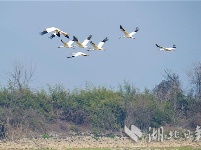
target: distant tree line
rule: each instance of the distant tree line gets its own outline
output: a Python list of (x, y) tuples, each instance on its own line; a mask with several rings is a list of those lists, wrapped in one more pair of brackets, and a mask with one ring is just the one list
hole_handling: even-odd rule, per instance
[(8, 85), (0, 88), (0, 120), (1, 126), (0, 137), (3, 138), (7, 137), (11, 139), (17, 137), (31, 136), (37, 133), (43, 134), (52, 131), (66, 131), (73, 130), (78, 131), (80, 128), (92, 131), (97, 131), (104, 132), (108, 131), (113, 132), (122, 132), (124, 125), (129, 126), (133, 124), (145, 131), (150, 127), (170, 126), (188, 128), (194, 128), (198, 125), (201, 125), (201, 63), (196, 63), (187, 73), (190, 89), (183, 89), (179, 76), (169, 70), (165, 70), (164, 80), (163, 80), (151, 90), (146, 88), (142, 93), (135, 86), (130, 83), (125, 81), (117, 90), (110, 89), (103, 86), (94, 86), (88, 83), (84, 89), (75, 89), (71, 91), (64, 88), (62, 85), (48, 86), (48, 90), (34, 90), (29, 87), (29, 83), (33, 77), (34, 70), (32, 66), (29, 71), (20, 64), (14, 64), (14, 71), (7, 76)]

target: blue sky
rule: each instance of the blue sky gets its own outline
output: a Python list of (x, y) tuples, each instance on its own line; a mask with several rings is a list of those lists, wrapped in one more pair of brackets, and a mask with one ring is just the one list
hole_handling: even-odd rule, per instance
[[(187, 79), (186, 71), (191, 67), (193, 63), (200, 62), (201, 56), (200, 44), (201, 28), (201, 2), (175, 1), (168, 1), (164, 2), (154, 1), (108, 1), (100, 1), (96, 2), (90, 1), (60, 1), (56, 2), (52, 1), (35, 1), (29, 2), (23, 1), (13, 2), (15, 1), (6, 2), (0, 1), (0, 29), (1, 35), (0, 76), (0, 82), (2, 86), (7, 84), (4, 78), (7, 72), (12, 72), (14, 62), (19, 62), (28, 67), (32, 65), (36, 67), (33, 80), (30, 85), (34, 88), (44, 88), (48, 85), (62, 84), (66, 89), (83, 88), (87, 82), (97, 86), (104, 86), (116, 88), (125, 81), (127, 81), (142, 90), (146, 87), (151, 89), (163, 80), (164, 70), (168, 69), (179, 75), (184, 87), (187, 86)], [(70, 34), (70, 39), (74, 34), (81, 41), (85, 39), (89, 34), (93, 35), (91, 40), (96, 44), (105, 37), (109, 38), (104, 47), (107, 51), (98, 51), (88, 52), (84, 49), (78, 48), (74, 50), (70, 49), (58, 49), (57, 47), (61, 45), (60, 38), (56, 37), (52, 39), (47, 38), (50, 34), (42, 36), (38, 34), (44, 29), (52, 26), (56, 27)], [(120, 24), (129, 32), (134, 31), (137, 26), (139, 30), (135, 36), (136, 40), (128, 39), (117, 39), (124, 34), (119, 29)], [(171, 52), (159, 51), (154, 44), (157, 44), (169, 47), (176, 43), (177, 47), (176, 52)], [(67, 59), (66, 56), (73, 52), (81, 51), (89, 54), (89, 57), (78, 57), (71, 59)], [(67, 38), (62, 37), (63, 40), (67, 42)]]

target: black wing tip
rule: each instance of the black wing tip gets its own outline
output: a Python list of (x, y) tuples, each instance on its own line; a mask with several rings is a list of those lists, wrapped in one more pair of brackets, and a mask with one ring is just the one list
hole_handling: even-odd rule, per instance
[(157, 44), (154, 44), (158, 47), (161, 47)]
[(49, 38), (51, 39), (55, 37), (55, 35), (53, 33)]
[(73, 37), (73, 41), (78, 41), (78, 38), (74, 36)]
[(70, 38), (69, 35), (65, 35), (66, 38)]
[(43, 31), (38, 34), (42, 35), (48, 33), (47, 31)]
[(139, 30), (139, 27), (136, 27), (135, 33), (136, 32), (140, 31)]
[(91, 41), (90, 40), (90, 44), (95, 45), (95, 43)]
[(125, 31), (125, 29), (121, 26), (123, 25), (120, 25), (120, 29), (123, 31)]
[(90, 36), (86, 39), (89, 40), (92, 38), (92, 35), (88, 35)]
[(60, 37), (60, 33), (59, 31), (56, 35), (59, 37)]
[(102, 42), (105, 42), (109, 40), (107, 36)]

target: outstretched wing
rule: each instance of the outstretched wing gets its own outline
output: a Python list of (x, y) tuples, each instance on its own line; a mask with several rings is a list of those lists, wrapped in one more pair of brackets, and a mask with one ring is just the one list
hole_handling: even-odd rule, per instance
[(60, 31), (61, 35), (62, 34), (67, 38), (69, 38), (69, 34), (63, 31)]
[(79, 42), (77, 37), (73, 36), (73, 41), (75, 41), (78, 45), (78, 46), (82, 47), (82, 44)]
[(73, 41), (78, 42), (78, 38), (74, 36), (73, 37)]
[(59, 38), (60, 36), (60, 31), (58, 30), (56, 30), (56, 34)]
[(91, 41), (90, 40), (90, 44), (95, 48), (93, 49), (99, 49), (99, 48), (96, 44)]
[(87, 39), (84, 40), (82, 44), (84, 46), (86, 46), (90, 40), (92, 36), (93, 35), (89, 35), (87, 38)]
[(68, 43), (64, 42), (61, 38), (61, 42), (62, 42), (64, 46), (68, 47), (69, 46)]
[(108, 42), (108, 38), (107, 37), (104, 39), (100, 42), (99, 42), (98, 46), (100, 49), (107, 40)]
[(80, 55), (78, 56), (88, 56), (88, 54), (81, 52), (76, 52)]
[(54, 27), (52, 27), (44, 29), (42, 32), (39, 33), (42, 35), (47, 33), (52, 32), (56, 30), (60, 30), (59, 29)]
[(160, 46), (157, 44), (155, 45), (159, 48), (161, 48), (166, 49), (164, 47)]
[(74, 41), (72, 40), (71, 40), (67, 43), (69, 47), (70, 46), (72, 45)]
[(48, 37), (51, 39), (55, 37), (56, 36), (56, 32), (50, 35), (52, 36)]
[(129, 34), (122, 26), (121, 24), (120, 27), (120, 28), (123, 33), (127, 36), (129, 36)]
[(138, 29), (140, 28), (136, 27), (135, 31), (130, 33), (129, 35), (132, 36), (138, 32), (140, 30)]
[(41, 32), (40, 31), (40, 35), (45, 35), (43, 34), (49, 33), (45, 30)]
[(57, 31), (50, 35), (52, 36), (48, 37), (51, 38), (51, 39), (55, 37), (56, 36), (60, 37), (60, 31), (59, 30), (55, 30)]
[(73, 53), (72, 57), (83, 56), (87, 56), (89, 55), (82, 52), (75, 52), (77, 53)]

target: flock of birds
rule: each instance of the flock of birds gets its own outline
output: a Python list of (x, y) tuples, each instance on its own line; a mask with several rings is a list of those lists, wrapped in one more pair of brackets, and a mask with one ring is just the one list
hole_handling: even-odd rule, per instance
[[(50, 37), (49, 38), (51, 39), (57, 36), (57, 37), (61, 37), (61, 35), (62, 35), (67, 38), (70, 39), (68, 42), (66, 42), (61, 39), (61, 41), (63, 45), (58, 47), (59, 48), (70, 48), (74, 49), (77, 47), (84, 48), (88, 50), (86, 51), (102, 50), (106, 50), (103, 46), (106, 41), (108, 41), (108, 37), (106, 37), (101, 41), (97, 44), (96, 44), (92, 41), (90, 41), (92, 37), (92, 35), (90, 35), (81, 43), (76, 36), (73, 36), (72, 41), (70, 38), (70, 34), (67, 33), (55, 27), (45, 28), (42, 32), (39, 33), (42, 35), (49, 33), (52, 33)], [(136, 27), (135, 31), (128, 33), (120, 24), (120, 29), (124, 34), (124, 36), (119, 37), (119, 39), (124, 38), (128, 38), (135, 39), (134, 35), (140, 30), (138, 29), (140, 28)], [(168, 51), (175, 51), (176, 47), (176, 45), (174, 45), (171, 47), (164, 47), (157, 44), (156, 45), (157, 48), (158, 46), (159, 50)], [(78, 51), (80, 52), (71, 53), (69, 57), (68, 55), (67, 58), (71, 58), (79, 56), (88, 56), (90, 55), (85, 53)], [(92, 48), (86, 45), (89, 43), (90, 43), (93, 48)], [(78, 45), (71, 45), (75, 42)]]

